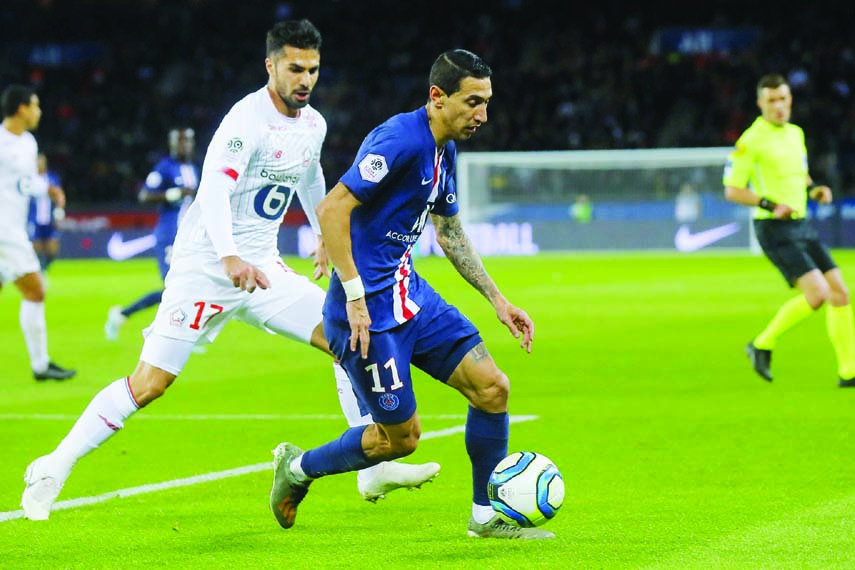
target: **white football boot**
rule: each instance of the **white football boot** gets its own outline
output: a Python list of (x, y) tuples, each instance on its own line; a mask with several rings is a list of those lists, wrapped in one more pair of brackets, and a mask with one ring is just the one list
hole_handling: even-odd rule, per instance
[(423, 484), (431, 481), (439, 474), (440, 464), (433, 462), (422, 464), (410, 464), (387, 461), (359, 471), (357, 477), (358, 491), (365, 500), (372, 502), (385, 498), (386, 494), (394, 490), (402, 488), (410, 489), (419, 488)]
[(112, 307), (109, 309), (107, 319), (104, 326), (105, 335), (107, 340), (114, 341), (118, 339), (120, 329), (127, 319), (121, 312), (122, 307), (117, 305)]
[(26, 486), (22, 496), (21, 503), (26, 518), (33, 520), (48, 520), (51, 509), (59, 494), (69, 473), (56, 473), (49, 469), (49, 456), (44, 456), (36, 459), (27, 467), (24, 477)]
[(523, 528), (509, 523), (501, 519), (498, 515), (494, 515), (489, 521), (483, 524), (476, 522), (474, 518), (470, 518), (467, 532), (468, 536), (476, 538), (522, 539), (550, 539), (555, 538), (554, 533), (543, 529), (534, 527), (530, 528)]

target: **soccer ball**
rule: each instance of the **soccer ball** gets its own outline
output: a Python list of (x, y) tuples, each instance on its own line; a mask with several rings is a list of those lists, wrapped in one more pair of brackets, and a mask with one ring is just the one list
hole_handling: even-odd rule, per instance
[(565, 491), (563, 477), (554, 463), (547, 457), (539, 453), (527, 451), (511, 453), (497, 465), (491, 474), (488, 484), (488, 497), (493, 508), (503, 520), (521, 527), (530, 527), (541, 526), (554, 517), (562, 505)]

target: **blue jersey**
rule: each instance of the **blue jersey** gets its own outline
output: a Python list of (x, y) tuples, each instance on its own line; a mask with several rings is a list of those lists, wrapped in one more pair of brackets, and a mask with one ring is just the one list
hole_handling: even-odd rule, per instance
[[(456, 147), (453, 141), (438, 149), (430, 129), (426, 108), (421, 108), (415, 111), (394, 116), (373, 130), (362, 143), (353, 164), (340, 180), (362, 204), (353, 210), (351, 218), (351, 233), (353, 257), (366, 290), (366, 302), (372, 321), (370, 330), (376, 332), (388, 330), (409, 321), (436, 292), (413, 270), (412, 250), (431, 214), (454, 216), (458, 211), (454, 178)], [(345, 295), (338, 276), (333, 274), (324, 308), (324, 316), (332, 321), (347, 322)]]
[(53, 171), (49, 171), (43, 174), (39, 174), (40, 182), (44, 187), (45, 191), (35, 195), (31, 196), (29, 205), (28, 216), (28, 230), (31, 240), (46, 239), (53, 239), (56, 230), (54, 215), (55, 206), (47, 192), (48, 186), (61, 186), (59, 177)]
[[(199, 171), (198, 166), (190, 162), (180, 162), (171, 156), (167, 156), (159, 161), (148, 175), (145, 181), (145, 191), (151, 194), (164, 193), (170, 188), (174, 187), (196, 189), (199, 181)], [(172, 203), (164, 201), (159, 205), (159, 218), (154, 231), (158, 243), (164, 245), (171, 245), (174, 241), (176, 235), (181, 208), (184, 204), (183, 200)]]

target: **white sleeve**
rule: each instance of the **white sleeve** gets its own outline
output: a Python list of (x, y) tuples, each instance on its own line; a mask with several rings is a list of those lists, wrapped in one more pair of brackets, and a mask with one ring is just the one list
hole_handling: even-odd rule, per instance
[(239, 254), (233, 236), (233, 223), (230, 198), (253, 155), (255, 144), (253, 133), (248, 126), (254, 123), (244, 117), (243, 109), (236, 106), (226, 115), (213, 136), (206, 153), (201, 178), (195, 200), (199, 204), (202, 222), (216, 252), (221, 259), (226, 256)]
[(321, 231), (316, 212), (316, 207), (324, 197), (326, 192), (324, 175), (320, 163), (316, 160), (310, 167), (307, 173), (306, 183), (299, 186), (297, 192), (302, 207), (313, 230), (316, 235), (320, 235)]
[(201, 218), (207, 234), (219, 258), (238, 254), (232, 231), (232, 216), (229, 196), (232, 189), (237, 185), (225, 172), (215, 172), (203, 177), (195, 201), (199, 203)]

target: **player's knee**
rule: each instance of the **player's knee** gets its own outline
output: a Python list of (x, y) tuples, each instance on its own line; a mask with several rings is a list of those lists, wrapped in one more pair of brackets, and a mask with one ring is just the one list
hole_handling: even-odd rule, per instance
[(375, 436), (371, 438), (372, 442), (371, 449), (369, 455), (387, 461), (398, 459), (404, 457), (413, 453), (417, 448), (421, 432), (420, 426), (416, 424), (402, 425), (397, 426), (393, 429), (375, 424), (376, 430)]
[(850, 304), (849, 289), (844, 285), (839, 285), (832, 289), (830, 295), (830, 302), (835, 306), (845, 306)]
[(489, 374), (485, 374), (480, 380), (477, 386), (477, 390), (471, 403), (477, 408), (487, 411), (503, 411), (507, 408), (507, 404), (509, 396), (510, 384), (508, 377), (498, 368), (494, 368)]
[(21, 294), (25, 300), (35, 303), (43, 303), (45, 300), (45, 293), (43, 289), (33, 289)]
[(818, 287), (805, 293), (805, 298), (812, 309), (817, 310), (823, 306), (830, 298), (831, 294), (830, 289), (826, 286)]
[(391, 454), (395, 459), (405, 457), (413, 453), (417, 449), (419, 440), (419, 433), (410, 432), (410, 433), (400, 436), (391, 442), (391, 446), (390, 450)]
[(131, 391), (136, 402), (142, 407), (162, 396), (175, 379), (175, 376), (158, 370), (151, 367), (144, 367), (142, 370), (138, 368), (130, 378), (129, 382)]

